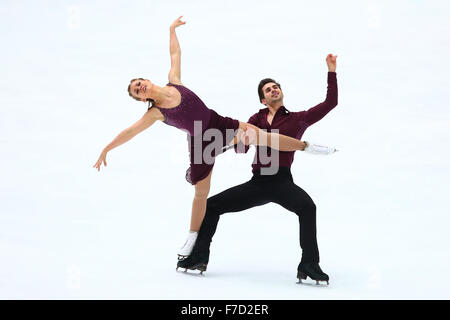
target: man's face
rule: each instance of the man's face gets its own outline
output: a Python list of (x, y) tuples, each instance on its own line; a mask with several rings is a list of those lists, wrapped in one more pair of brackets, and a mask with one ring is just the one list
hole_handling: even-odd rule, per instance
[(262, 89), (264, 95), (264, 99), (262, 101), (263, 104), (267, 105), (271, 105), (278, 102), (282, 102), (284, 97), (284, 96), (282, 91), (276, 83), (272, 82), (265, 84)]

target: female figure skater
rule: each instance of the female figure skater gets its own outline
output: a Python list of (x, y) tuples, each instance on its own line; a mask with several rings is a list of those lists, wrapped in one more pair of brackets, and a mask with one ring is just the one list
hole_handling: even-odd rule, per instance
[[(306, 146), (304, 142), (287, 136), (264, 132), (255, 126), (226, 117), (221, 116), (204, 104), (197, 95), (183, 85), (180, 80), (180, 72), (181, 52), (175, 29), (184, 24), (180, 16), (170, 27), (170, 45), (171, 67), (168, 77), (170, 82), (162, 88), (146, 79), (140, 78), (132, 79), (128, 87), (128, 92), (131, 97), (139, 101), (147, 102), (152, 104), (140, 120), (120, 133), (115, 139), (104, 148), (94, 167), (100, 170), (101, 164), (107, 165), (106, 160), (107, 153), (114, 148), (128, 141), (139, 133), (148, 128), (158, 120), (170, 125), (188, 132), (188, 139), (190, 151), (190, 166), (186, 174), (186, 179), (196, 187), (192, 205), (190, 231), (185, 243), (178, 253), (180, 259), (187, 257), (191, 252), (206, 211), (206, 203), (210, 188), (211, 176), (214, 161), (205, 161), (201, 156), (200, 163), (194, 155), (199, 149), (202, 155), (204, 150), (211, 142), (198, 138), (198, 133), (194, 127), (194, 121), (201, 125), (201, 134), (208, 129), (215, 129), (221, 131), (223, 138), (219, 143), (224, 147), (231, 143), (235, 143), (244, 138), (246, 143), (269, 146), (284, 151), (304, 150)], [(234, 129), (234, 135), (225, 135), (227, 130)], [(218, 154), (213, 154), (213, 158)]]

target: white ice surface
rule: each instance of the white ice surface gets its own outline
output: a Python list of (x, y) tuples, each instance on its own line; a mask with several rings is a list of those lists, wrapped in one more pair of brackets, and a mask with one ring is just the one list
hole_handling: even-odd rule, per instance
[[(450, 299), (449, 209), (450, 156), (449, 109), (450, 3), (446, 1), (135, 1), (3, 1), (0, 5), (1, 64), (0, 97), (0, 299)], [(261, 108), (255, 89), (260, 78), (272, 77), (281, 82), (288, 110), (304, 110), (324, 100), (326, 89), (326, 54), (338, 54), (339, 105), (329, 115), (306, 131), (304, 139), (339, 148), (340, 152), (329, 157), (315, 157), (297, 153), (292, 169), (295, 181), (313, 197), (318, 209), (318, 235), (322, 269), (331, 276), (331, 286), (324, 288), (296, 285), (296, 268), (300, 258), (297, 216), (273, 204), (224, 216), (219, 223), (206, 276), (200, 277), (175, 273), (176, 251), (187, 233), (193, 188), (183, 180), (188, 158), (185, 134), (159, 123), (108, 155), (108, 167), (99, 173), (92, 168), (102, 148), (122, 130), (138, 120), (147, 108), (127, 96), (126, 89), (130, 79), (139, 75), (165, 85), (169, 68), (168, 25), (180, 14), (188, 21), (178, 31), (182, 52), (182, 82), (196, 92), (208, 106), (222, 114), (244, 120)], [(217, 159), (210, 195), (249, 180), (253, 152), (243, 156), (228, 152)]]

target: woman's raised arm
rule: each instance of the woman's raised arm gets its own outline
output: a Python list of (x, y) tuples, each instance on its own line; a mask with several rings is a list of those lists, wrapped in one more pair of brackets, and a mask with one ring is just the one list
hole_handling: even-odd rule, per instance
[(181, 21), (182, 16), (174, 21), (170, 27), (170, 46), (171, 68), (169, 74), (169, 82), (175, 84), (181, 85), (181, 51), (175, 29), (179, 26), (185, 24), (186, 22)]

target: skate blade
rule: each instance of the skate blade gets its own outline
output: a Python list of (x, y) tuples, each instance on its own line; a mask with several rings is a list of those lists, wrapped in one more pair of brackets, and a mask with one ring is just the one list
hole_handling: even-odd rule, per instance
[(306, 285), (306, 286), (321, 287), (328, 287), (329, 285), (329, 281), (323, 280), (315, 280), (311, 279), (316, 283), (305, 282), (301, 280), (306, 280), (304, 279), (298, 278), (297, 284)]
[[(177, 267), (176, 270), (176, 272), (185, 274), (191, 276), (204, 276), (203, 272), (207, 270), (191, 269), (189, 269)], [(200, 271), (199, 273), (189, 272), (187, 271)], [(183, 270), (177, 270), (179, 269), (185, 269)]]

